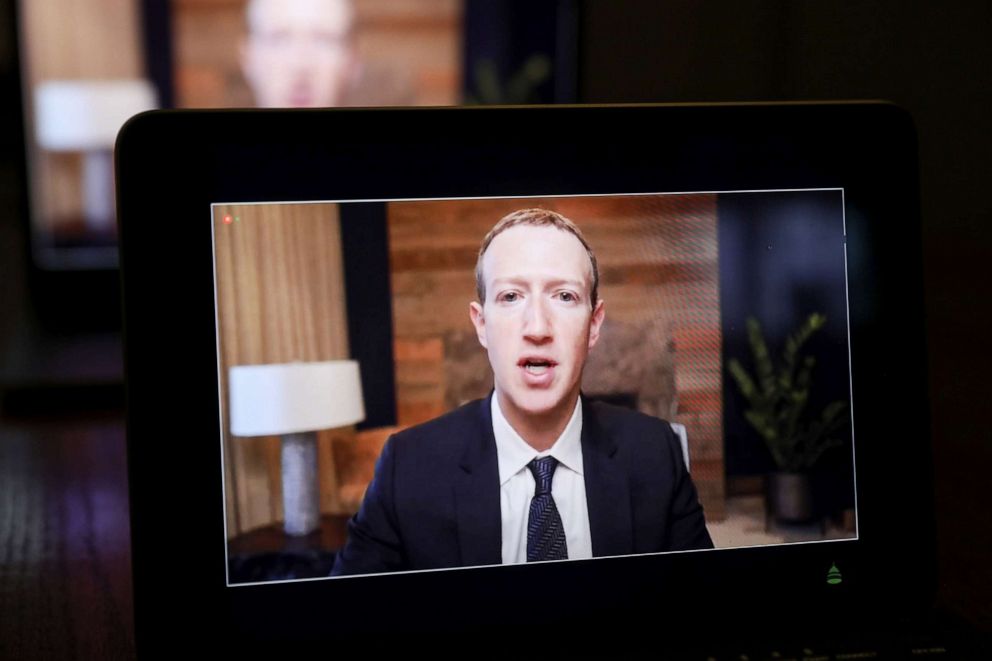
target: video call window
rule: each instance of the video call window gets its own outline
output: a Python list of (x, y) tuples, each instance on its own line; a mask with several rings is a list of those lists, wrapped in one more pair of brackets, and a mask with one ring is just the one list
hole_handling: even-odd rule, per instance
[[(224, 468), (223, 489), (229, 585), (399, 571), (857, 539), (846, 284), (846, 247), (842, 189), (798, 190), (559, 197), (214, 204), (212, 210)], [(501, 219), (524, 216), (494, 236), (476, 276), (480, 244)], [(556, 457), (550, 479), (529, 466), (528, 454)], [(537, 486), (548, 478), (558, 520), (534, 504), (550, 500)], [(565, 218), (580, 237), (547, 218)], [(593, 299), (592, 251), (599, 283)]]

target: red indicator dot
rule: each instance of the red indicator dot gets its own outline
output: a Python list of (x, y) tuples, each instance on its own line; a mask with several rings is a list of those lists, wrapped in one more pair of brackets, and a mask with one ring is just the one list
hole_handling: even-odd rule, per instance
[(223, 222), (228, 225), (232, 223), (233, 219), (231, 215), (225, 215), (223, 218)]

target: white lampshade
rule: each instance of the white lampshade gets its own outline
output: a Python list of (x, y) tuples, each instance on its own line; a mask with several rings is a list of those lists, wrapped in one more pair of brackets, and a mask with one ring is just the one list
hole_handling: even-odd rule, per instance
[(238, 436), (256, 436), (289, 434), (341, 427), (362, 421), (365, 416), (358, 362), (350, 360), (320, 362), (238, 366), (230, 368), (229, 389), (231, 434)]
[(43, 148), (56, 151), (81, 151), (113, 148), (118, 131), (129, 118), (139, 113), (156, 107), (156, 92), (147, 80), (53, 80), (38, 84), (35, 94), (36, 130), (38, 143)]

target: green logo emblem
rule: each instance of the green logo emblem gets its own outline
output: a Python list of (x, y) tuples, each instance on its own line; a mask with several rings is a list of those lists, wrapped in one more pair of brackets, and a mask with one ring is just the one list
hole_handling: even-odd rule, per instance
[(831, 585), (836, 585), (842, 583), (842, 575), (836, 566), (836, 564), (833, 564), (827, 574), (826, 582)]

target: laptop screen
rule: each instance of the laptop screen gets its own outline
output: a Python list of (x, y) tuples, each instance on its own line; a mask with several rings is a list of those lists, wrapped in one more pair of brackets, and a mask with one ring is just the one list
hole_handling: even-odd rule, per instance
[[(719, 549), (857, 539), (843, 189), (798, 190), (407, 200), (331, 201), (212, 205), (221, 415), (229, 585), (330, 575), (320, 563), (265, 574), (259, 557), (242, 550), (244, 535), (261, 526), (292, 526), (302, 506), (286, 494), (286, 455), (264, 454), (264, 445), (295, 431), (311, 431), (316, 477), (303, 491), (316, 499), (311, 522), (294, 532), (299, 538), (322, 528), (347, 540), (346, 515), (358, 514), (386, 438), (497, 394), (497, 405), (524, 411), (506, 449), (540, 454), (528, 444), (526, 416), (560, 408), (558, 427), (565, 429), (578, 395), (672, 423), (713, 546)], [(552, 289), (539, 297), (578, 299), (583, 338), (595, 324), (596, 342), (576, 352), (570, 319), (552, 308), (532, 311), (548, 318), (534, 335), (522, 298), (547, 280)], [(508, 260), (483, 271), (483, 285), (497, 279), (498, 291), (478, 291), (479, 246), (502, 218), (518, 218), (517, 231), (505, 235)], [(575, 224), (596, 260), (596, 302), (584, 259), (546, 263), (550, 255), (582, 243), (550, 223), (563, 217)], [(382, 564), (380, 572), (467, 566), (454, 551), (434, 558)], [(321, 414), (346, 399), (361, 419), (309, 423), (302, 405), (310, 400)], [(353, 378), (321, 382), (318, 371), (356, 363)], [(378, 242), (351, 240), (352, 225), (379, 225)], [(503, 473), (493, 492), (523, 468), (498, 455)], [(597, 556), (578, 537), (569, 561)], [(638, 550), (657, 554), (680, 548), (674, 540)], [(660, 522), (630, 535), (670, 535)], [(360, 271), (384, 273), (378, 291)], [(565, 244), (544, 246), (542, 226)], [(355, 557), (358, 573), (375, 570), (376, 564)], [(519, 546), (526, 536), (512, 534), (510, 520), (501, 530)], [(564, 469), (590, 480), (580, 463)], [(518, 365), (529, 353), (544, 364)], [(298, 371), (303, 382), (282, 382)]]
[[(903, 612), (930, 599), (932, 566), (920, 314), (915, 147), (903, 116), (890, 106), (677, 107), (151, 114), (133, 122), (119, 149), (121, 201), (138, 637), (158, 638), (163, 626), (153, 595), (180, 577), (197, 610), (220, 613), (206, 630), (242, 641), (493, 632), (518, 621), (525, 596), (542, 583), (554, 598), (548, 621), (581, 629), (599, 621), (647, 632), (658, 617), (672, 623), (672, 645), (692, 645), (708, 630), (756, 631), (783, 623), (804, 632), (828, 613)], [(162, 575), (157, 560), (170, 534), (158, 521), (181, 503), (197, 556)], [(151, 333), (164, 310), (180, 315), (163, 345)], [(164, 456), (150, 449), (178, 436), (197, 439)], [(184, 231), (162, 234), (153, 219), (169, 219)], [(176, 496), (173, 504), (154, 501), (164, 488)], [(169, 285), (153, 276), (168, 266)]]

